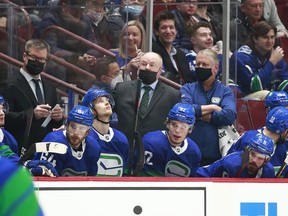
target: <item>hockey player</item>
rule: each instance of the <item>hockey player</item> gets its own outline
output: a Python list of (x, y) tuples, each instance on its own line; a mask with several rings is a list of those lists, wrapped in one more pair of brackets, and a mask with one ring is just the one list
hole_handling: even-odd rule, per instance
[(195, 112), (191, 105), (182, 103), (177, 103), (170, 111), (165, 123), (168, 130), (166, 131), (156, 131), (147, 133), (143, 138), (143, 142), (145, 153), (145, 163), (143, 169), (139, 175), (144, 176), (163, 176), (186, 177), (191, 177), (195, 176), (201, 160), (201, 153), (196, 143), (186, 136), (192, 131), (195, 120)]
[(20, 216), (25, 215), (36, 216), (40, 216), (44, 215), (40, 207), (33, 189), (33, 184), (31, 178), (25, 170), (19, 167), (8, 159), (0, 156), (0, 167), (1, 165), (0, 174), (0, 192), (1, 196), (0, 209), (0, 215), (7, 215)]
[(197, 172), (197, 175), (201, 177), (216, 177), (239, 178), (272, 178), (275, 176), (273, 167), (269, 160), (273, 153), (274, 143), (272, 139), (260, 133), (254, 136), (253, 136), (248, 145), (244, 151), (238, 151), (228, 155), (217, 161), (212, 164), (205, 167), (200, 167)]
[(88, 135), (92, 125), (93, 121), (93, 116), (91, 110), (84, 106), (78, 105), (69, 112), (67, 119), (67, 123), (65, 129), (49, 133), (43, 140), (45, 142), (56, 142), (63, 143), (68, 146), (67, 154), (37, 153), (34, 159), (46, 160), (52, 163), (55, 168), (60, 176), (95, 176), (97, 173), (97, 162), (100, 156), (100, 147), (97, 141), (92, 137)]
[(281, 144), (287, 139), (288, 133), (288, 109), (285, 108), (281, 106), (275, 108), (268, 112), (268, 114), (266, 118), (266, 126), (261, 128), (257, 130), (251, 130), (246, 132), (232, 145), (227, 154), (229, 154), (235, 151), (240, 151), (244, 149), (249, 143), (251, 139), (251, 137), (254, 137), (256, 133), (261, 133), (269, 137), (273, 140), (276, 145)]
[(265, 98), (265, 106), (267, 114), (271, 109), (272, 109), (279, 106), (288, 107), (288, 94), (284, 91), (270, 91)]
[(127, 139), (125, 135), (121, 132), (115, 129), (110, 127), (110, 123), (112, 114), (112, 109), (114, 105), (114, 100), (110, 94), (103, 90), (100, 90), (95, 88), (91, 88), (84, 97), (82, 101), (82, 105), (90, 107), (93, 111), (94, 117), (93, 126), (89, 134), (98, 141), (101, 147), (101, 153), (100, 158), (98, 161), (98, 172), (97, 176), (122, 176), (127, 168), (128, 164), (129, 152), (129, 144)]
[[(58, 174), (56, 170), (54, 168), (52, 164), (47, 161), (37, 160), (29, 160), (24, 162), (24, 167), (28, 169), (31, 174), (35, 176), (45, 176), (54, 177), (58, 176)], [(12, 162), (16, 164), (18, 164), (18, 163), (20, 159), (18, 155), (12, 151), (8, 145), (4, 145), (6, 144), (0, 142), (0, 158), (3, 157), (7, 158), (8, 159)]]
[(4, 100), (3, 96), (0, 95), (0, 142), (2, 142), (9, 146), (12, 151), (17, 154), (18, 154), (18, 147), (17, 142), (13, 136), (8, 131), (4, 129), (5, 119), (5, 114), (9, 111), (9, 107), (7, 102)]
[(280, 106), (274, 108), (268, 112), (266, 119), (266, 127), (261, 128), (257, 130), (252, 130), (248, 131), (235, 142), (228, 151), (228, 155), (229, 154), (236, 151), (241, 151), (246, 147), (253, 136), (258, 133), (261, 133), (273, 139), (275, 144), (274, 149), (275, 147), (275, 152), (270, 161), (273, 165), (276, 173), (280, 167), (283, 163), (286, 157), (286, 153), (288, 150), (288, 145), (287, 141), (288, 135), (288, 109), (284, 107)]

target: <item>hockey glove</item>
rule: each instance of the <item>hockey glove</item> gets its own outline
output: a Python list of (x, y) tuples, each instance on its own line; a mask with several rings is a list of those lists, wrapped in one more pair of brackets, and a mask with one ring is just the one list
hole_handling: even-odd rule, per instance
[(29, 160), (31, 161), (27, 161), (24, 163), (24, 167), (25, 167), (29, 170), (32, 175), (37, 176), (44, 176), (55, 177), (60, 175), (58, 173), (51, 163), (45, 160)]

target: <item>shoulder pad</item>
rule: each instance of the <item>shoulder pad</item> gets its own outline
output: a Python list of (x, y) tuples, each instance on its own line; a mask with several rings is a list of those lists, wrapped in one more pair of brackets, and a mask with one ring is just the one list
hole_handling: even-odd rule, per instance
[(238, 50), (238, 52), (249, 54), (253, 53), (252, 52), (251, 48), (249, 46), (245, 45), (243, 46), (241, 46)]

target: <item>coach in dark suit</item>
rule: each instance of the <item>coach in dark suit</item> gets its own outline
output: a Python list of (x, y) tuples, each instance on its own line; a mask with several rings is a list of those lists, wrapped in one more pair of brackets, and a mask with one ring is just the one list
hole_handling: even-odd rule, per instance
[[(40, 74), (44, 67), (47, 60), (47, 57), (50, 49), (48, 44), (42, 40), (34, 39), (26, 42), (25, 51), (23, 55), (24, 66), (20, 70), (20, 72), (16, 72), (4, 82), (0, 86), (0, 91), (1, 93), (9, 103), (9, 113), (6, 114), (5, 119), (5, 128), (14, 136), (18, 143), (19, 153), (22, 147), (27, 145), (28, 148), (32, 143), (41, 141), (47, 133), (52, 131), (53, 128), (61, 127), (62, 123), (63, 113), (61, 107), (57, 106), (53, 111), (51, 111), (56, 104), (58, 104), (55, 86), (50, 82), (44, 79)], [(45, 119), (51, 112), (52, 121), (45, 127), (41, 127), (41, 125)]]
[(165, 129), (164, 123), (169, 111), (176, 103), (180, 101), (180, 92), (158, 80), (161, 73), (162, 63), (162, 58), (157, 53), (151, 52), (147, 52), (141, 58), (139, 68), (139, 80), (128, 81), (117, 84), (114, 92), (115, 102), (115, 107), (118, 118), (118, 128), (126, 135), (131, 143), (132, 134), (135, 128), (135, 124), (137, 124), (137, 130), (142, 136), (148, 132), (152, 131)]

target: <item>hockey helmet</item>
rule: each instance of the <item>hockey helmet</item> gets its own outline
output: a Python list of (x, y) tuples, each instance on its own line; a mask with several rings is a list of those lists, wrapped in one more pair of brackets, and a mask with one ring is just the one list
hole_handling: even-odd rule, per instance
[(273, 140), (269, 137), (261, 133), (260, 133), (253, 137), (248, 145), (248, 148), (251, 149), (252, 149), (261, 154), (264, 154), (270, 157), (273, 155), (274, 148), (274, 144)]
[(278, 134), (282, 134), (284, 131), (288, 129), (288, 109), (284, 107), (280, 106), (278, 107), (276, 107), (269, 111), (266, 118), (266, 128), (267, 128), (273, 132)]
[(90, 108), (81, 105), (77, 105), (68, 113), (68, 117), (67, 118), (68, 122), (74, 122), (85, 125), (90, 126), (88, 127), (92, 126), (94, 118), (92, 113), (90, 109)]
[(284, 91), (270, 91), (272, 92), (268, 93), (265, 99), (265, 107), (272, 109), (278, 106), (284, 106), (284, 107), (288, 106), (288, 94)]
[(186, 123), (190, 125), (193, 125), (195, 122), (195, 113), (194, 109), (190, 104), (182, 103), (178, 103), (173, 106), (173, 108), (169, 111), (168, 118), (168, 119), (173, 120), (175, 120)]
[(99, 97), (107, 97), (111, 106), (111, 108), (113, 108), (115, 104), (113, 97), (108, 93), (105, 91), (101, 89), (94, 88), (90, 88), (86, 94), (85, 95), (81, 103), (81, 105), (89, 107), (93, 109), (94, 109), (93, 102), (95, 100)]

